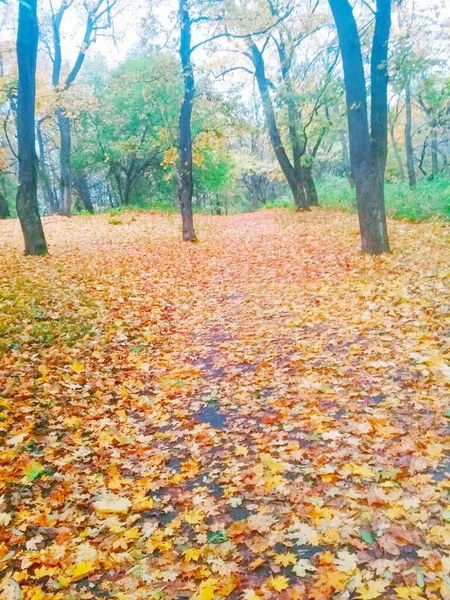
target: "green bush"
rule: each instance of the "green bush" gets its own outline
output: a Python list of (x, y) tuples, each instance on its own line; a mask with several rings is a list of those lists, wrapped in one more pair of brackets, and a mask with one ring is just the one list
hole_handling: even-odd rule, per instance
[[(397, 219), (405, 219), (415, 222), (437, 219), (450, 219), (450, 178), (441, 177), (434, 180), (421, 180), (415, 189), (411, 190), (406, 182), (387, 182), (385, 186), (387, 216)], [(329, 177), (317, 183), (320, 202), (323, 207), (335, 208), (346, 211), (354, 211), (356, 208), (355, 191), (351, 188), (347, 179), (336, 177)]]

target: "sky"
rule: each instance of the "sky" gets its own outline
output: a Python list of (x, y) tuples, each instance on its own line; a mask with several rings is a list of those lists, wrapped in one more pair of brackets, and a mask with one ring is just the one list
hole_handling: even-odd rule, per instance
[[(120, 63), (132, 49), (138, 45), (144, 19), (147, 13), (148, 2), (144, 0), (118, 0), (121, 9), (114, 20), (114, 39), (110, 34), (98, 38), (91, 48), (90, 52), (102, 54), (110, 66)], [(82, 38), (84, 28), (82, 20), (81, 2), (75, 0), (74, 4), (66, 14), (62, 25), (63, 39), (63, 58), (69, 62), (73, 61), (78, 52)], [(13, 39), (15, 35), (14, 29), (16, 24), (18, 0), (7, 0), (6, 4), (0, 3), (0, 41), (7, 39)], [(157, 18), (162, 24), (163, 28), (169, 31), (173, 28), (174, 11), (177, 5), (176, 0), (164, 0), (155, 11)], [(414, 0), (418, 9), (428, 9), (436, 14), (439, 3), (441, 18), (450, 19), (450, 3), (442, 0)], [(51, 0), (38, 0), (42, 10), (48, 10)], [(57, 7), (59, 3), (58, 0), (53, 0)], [(321, 0), (325, 5), (327, 0)]]

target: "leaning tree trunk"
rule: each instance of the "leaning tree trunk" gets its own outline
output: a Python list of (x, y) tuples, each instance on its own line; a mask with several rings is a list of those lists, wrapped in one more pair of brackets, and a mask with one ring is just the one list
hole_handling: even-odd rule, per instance
[(387, 60), (391, 18), (391, 0), (377, 0), (377, 8), (371, 60), (371, 128), (369, 132), (366, 86), (361, 46), (358, 30), (352, 7), (349, 0), (329, 0), (330, 5), (337, 29), (343, 64), (350, 146), (350, 158), (355, 182), (362, 247), (362, 251), (377, 255), (390, 251), (388, 239), (384, 199), (384, 177), (387, 154), (388, 113), (387, 94), (388, 75), (387, 70)]
[(5, 219), (11, 217), (10, 212), (8, 204), (5, 197), (1, 191), (0, 192), (0, 219)]
[(182, 221), (182, 233), (183, 241), (192, 242), (197, 241), (194, 227), (192, 206), (193, 190), (193, 163), (192, 144), (191, 123), (193, 104), (195, 93), (195, 82), (191, 56), (191, 22), (186, 0), (179, 0), (179, 12), (181, 25), (180, 40), (180, 55), (183, 73), (184, 91), (184, 97), (181, 109), (179, 123), (179, 147), (180, 151), (179, 170), (179, 188), (178, 192)]
[(67, 216), (71, 215), (72, 203), (71, 174), (71, 132), (70, 121), (66, 115), (63, 108), (59, 107), (56, 111), (57, 120), (60, 133), (60, 211), (60, 215)]
[(306, 152), (306, 133), (303, 141), (301, 141), (298, 129), (298, 118), (299, 120), (298, 108), (294, 98), (294, 90), (292, 85), (291, 72), (291, 66), (287, 55), (284, 38), (280, 32), (280, 39), (277, 45), (282, 77), (286, 90), (286, 100), (289, 137), (292, 149), (292, 155), (295, 178), (302, 183), (307, 206), (318, 206), (318, 195), (312, 175), (312, 166), (302, 166), (302, 158)]
[(255, 43), (251, 41), (250, 48), (257, 82), (265, 115), (270, 139), (278, 162), (288, 183), (294, 198), (296, 209), (302, 211), (309, 210), (308, 202), (303, 181), (291, 163), (285, 149), (279, 132), (265, 71), (264, 60), (262, 54)]
[(405, 90), (405, 106), (406, 112), (405, 135), (405, 144), (407, 164), (408, 180), (411, 189), (416, 188), (417, 182), (415, 167), (414, 150), (412, 140), (412, 113), (411, 90), (411, 83), (409, 77), (407, 78)]
[(39, 212), (37, 196), (37, 159), (35, 147), (35, 106), (36, 84), (36, 62), (38, 42), (37, 0), (29, 0), (19, 3), (19, 18), (17, 40), (18, 85), (17, 108), (17, 131), (19, 174), (19, 186), (17, 198), (17, 210), (24, 238), (26, 255), (42, 255), (47, 254), (47, 247)]

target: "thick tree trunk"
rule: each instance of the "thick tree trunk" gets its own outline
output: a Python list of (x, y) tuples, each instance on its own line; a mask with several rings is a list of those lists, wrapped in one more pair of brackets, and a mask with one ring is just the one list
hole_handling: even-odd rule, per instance
[(195, 93), (195, 82), (191, 56), (191, 22), (186, 0), (179, 0), (179, 13), (181, 26), (180, 37), (180, 55), (182, 66), (184, 89), (184, 97), (181, 109), (179, 123), (179, 148), (180, 152), (179, 171), (179, 188), (178, 192), (182, 221), (182, 233), (183, 241), (192, 242), (197, 241), (194, 227), (192, 206), (193, 190), (193, 165), (192, 144), (191, 123), (193, 104)]
[(276, 157), (291, 190), (297, 210), (309, 210), (308, 202), (304, 185), (300, 173), (296, 173), (294, 166), (291, 163), (282, 142), (277, 123), (268, 84), (266, 78), (264, 60), (262, 54), (255, 43), (251, 41), (250, 48), (257, 82), (266, 119), (270, 138)]
[(39, 212), (37, 196), (37, 159), (35, 147), (35, 106), (36, 84), (36, 63), (38, 40), (37, 0), (29, 0), (19, 3), (19, 18), (17, 40), (18, 82), (17, 117), (17, 131), (19, 170), (19, 188), (17, 198), (17, 210), (24, 238), (26, 255), (42, 255), (47, 254), (47, 247)]
[(306, 192), (307, 200), (309, 206), (319, 206), (319, 201), (317, 191), (313, 177), (312, 173), (312, 169), (311, 165), (306, 167), (302, 167), (303, 175), (304, 187)]
[(80, 198), (84, 208), (86, 211), (92, 214), (95, 212), (91, 197), (91, 195), (86, 175), (84, 171), (81, 169), (76, 172), (75, 184)]
[(400, 153), (395, 136), (395, 127), (393, 124), (390, 128), (390, 134), (392, 146), (395, 158), (398, 166), (399, 176), (400, 180), (404, 182), (405, 176), (405, 172), (404, 167)]
[(36, 130), (37, 132), (37, 137), (39, 152), (39, 179), (41, 184), (45, 202), (51, 214), (54, 214), (58, 212), (58, 203), (52, 189), (50, 176), (45, 161), (45, 149), (41, 126), (41, 121), (38, 121)]
[(10, 217), (10, 212), (8, 204), (5, 197), (1, 191), (0, 192), (0, 219), (5, 219)]
[(71, 215), (72, 204), (71, 173), (71, 132), (70, 121), (64, 112), (63, 108), (59, 107), (56, 111), (57, 120), (60, 133), (60, 214), (66, 216)]
[[(362, 240), (362, 251), (372, 254), (381, 254), (385, 252), (389, 252), (389, 247), (387, 244), (385, 204), (384, 201), (384, 174), (374, 165), (369, 164), (362, 169), (361, 177), (356, 179), (356, 194), (359, 208), (358, 215)], [(373, 202), (375, 197), (378, 201), (381, 197), (382, 201)]]
[(377, 8), (373, 41), (371, 63), (371, 130), (369, 131), (366, 85), (360, 39), (351, 4), (348, 0), (329, 0), (330, 5), (337, 28), (343, 63), (350, 145), (350, 158), (355, 182), (362, 247), (362, 251), (372, 254), (380, 254), (390, 251), (388, 240), (383, 191), (387, 152), (388, 109), (387, 102), (387, 57), (390, 28), (391, 0), (377, 0)]
[(417, 180), (416, 176), (414, 152), (412, 140), (412, 113), (411, 90), (411, 85), (409, 77), (406, 82), (405, 91), (405, 106), (406, 112), (405, 135), (405, 144), (407, 164), (408, 179), (409, 185), (411, 189), (415, 188), (417, 184)]

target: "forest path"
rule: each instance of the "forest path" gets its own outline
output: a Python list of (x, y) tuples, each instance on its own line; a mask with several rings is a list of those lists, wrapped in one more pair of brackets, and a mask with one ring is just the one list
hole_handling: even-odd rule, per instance
[(450, 377), (450, 227), (440, 224), (390, 223), (394, 254), (378, 258), (360, 256), (356, 216), (318, 210), (305, 214), (276, 210), (224, 217), (196, 217), (200, 244), (181, 244), (177, 217), (126, 213), (114, 225), (106, 216), (45, 219), (51, 255), (42, 259), (22, 258), (18, 222), (0, 222), (0, 375), (1, 417), (0, 550), (4, 595), (19, 588), (26, 598), (195, 598), (201, 600), (220, 598), (397, 598), (446, 597), (450, 538), (448, 507), (450, 434), (448, 424)]

